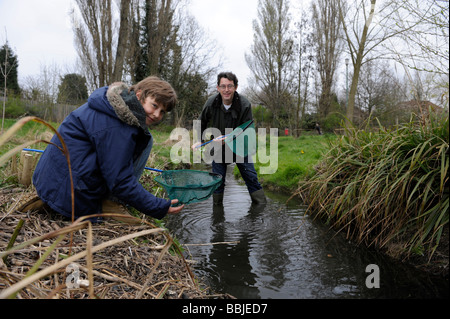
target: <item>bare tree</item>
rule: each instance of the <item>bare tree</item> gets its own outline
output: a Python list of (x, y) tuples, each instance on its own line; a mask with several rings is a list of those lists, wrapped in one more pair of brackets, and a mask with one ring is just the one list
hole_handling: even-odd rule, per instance
[[(353, 121), (355, 103), (355, 99), (362, 64), (374, 59), (387, 58), (391, 59), (394, 57), (385, 50), (382, 44), (387, 42), (414, 28), (419, 22), (417, 21), (406, 28), (396, 23), (395, 19), (393, 19), (401, 8), (398, 1), (394, 0), (381, 1), (377, 7), (377, 0), (358, 0), (354, 0), (353, 4), (346, 5), (340, 0), (339, 3), (339, 12), (340, 18), (344, 31), (344, 36), (350, 56), (353, 67), (353, 72), (349, 94), (347, 109), (347, 125), (351, 125)], [(394, 45), (390, 41), (389, 45)], [(372, 22), (376, 19), (375, 23)]]
[(312, 72), (314, 56), (314, 47), (311, 29), (307, 27), (310, 25), (310, 20), (308, 20), (304, 11), (303, 10), (300, 20), (296, 24), (296, 32), (295, 37), (297, 41), (296, 43), (297, 55), (296, 68), (297, 72), (296, 91), (297, 94), (296, 99), (296, 109), (294, 118), (295, 120), (292, 126), (295, 128), (294, 132), (295, 136), (298, 136), (301, 127), (301, 123), (305, 118), (311, 79), (310, 73)]
[(318, 112), (321, 118), (325, 118), (330, 111), (332, 102), (332, 87), (335, 81), (334, 80), (338, 59), (341, 53), (342, 47), (340, 40), (342, 29), (339, 23), (339, 0), (317, 0), (312, 5), (312, 18), (314, 29), (314, 39), (316, 43), (316, 61), (320, 77), (321, 89), (318, 108)]
[(141, 48), (140, 43), (142, 16), (142, 11), (140, 8), (140, 4), (141, 0), (132, 0), (130, 7), (130, 17), (129, 26), (130, 28), (128, 36), (128, 49), (125, 58), (124, 72), (130, 77), (130, 81), (134, 83), (138, 82), (138, 77), (136, 72), (137, 66), (140, 62), (141, 58)]
[[(120, 0), (118, 9), (112, 0), (76, 0), (78, 10), (81, 15), (81, 21), (72, 13), (73, 22), (73, 26), (78, 53), (90, 89), (92, 90), (97, 87), (107, 85), (112, 82), (122, 80), (130, 31), (131, 0)], [(119, 11), (119, 21), (118, 23), (116, 17)], [(117, 23), (119, 25), (117, 33)]]
[(129, 37), (131, 28), (131, 13), (132, 11), (131, 0), (121, 0), (120, 5), (120, 20), (118, 36), (117, 46), (113, 72), (111, 81), (118, 81), (122, 80), (123, 73), (125, 60), (127, 52), (128, 42)]
[(147, 73), (157, 75), (161, 74), (164, 63), (164, 59), (168, 57), (176, 42), (176, 35), (173, 23), (174, 14), (176, 9), (177, 1), (167, 0), (145, 0), (145, 7), (147, 15), (146, 22), (146, 36), (147, 64)]
[(395, 119), (398, 118), (398, 111), (394, 106), (405, 98), (405, 88), (403, 84), (393, 72), (390, 64), (388, 60), (380, 61), (370, 60), (361, 67), (359, 84), (356, 99), (356, 103), (361, 111), (360, 113), (361, 117), (360, 122), (364, 121), (370, 117), (377, 117), (383, 125), (391, 125), (395, 124)]
[[(222, 64), (223, 57), (220, 53), (216, 54), (218, 44), (216, 40), (210, 38), (208, 34), (200, 26), (193, 16), (184, 12), (180, 12), (176, 18), (176, 22), (179, 27), (177, 41), (181, 49), (181, 53), (182, 69), (184, 73), (197, 73), (206, 79), (214, 78), (213, 84), (215, 87), (215, 77)], [(212, 57), (217, 58), (218, 62), (214, 65), (212, 65)]]
[(208, 79), (215, 78), (221, 65), (222, 56), (220, 54), (218, 64), (212, 64), (213, 53), (217, 50), (217, 42), (208, 38), (206, 33), (198, 24), (194, 17), (185, 12), (179, 12), (175, 18), (175, 22), (179, 27), (177, 33), (177, 38), (178, 50), (174, 50), (174, 58), (170, 66), (170, 74), (167, 74), (169, 82), (175, 87), (180, 99), (180, 103), (174, 111), (175, 116), (174, 121), (176, 123), (182, 122), (185, 117), (190, 118), (197, 118), (201, 111), (207, 96), (207, 90), (211, 83), (208, 83)]
[(62, 75), (60, 66), (54, 63), (48, 65), (44, 65), (44, 64), (40, 66), (40, 73), (34, 76), (32, 75), (26, 77), (23, 84), (23, 94), (26, 98), (31, 99), (49, 105), (56, 104), (59, 90), (59, 85), (61, 81)]
[(448, 0), (398, 0), (401, 10), (397, 11), (394, 17), (397, 25), (408, 31), (401, 34), (401, 47), (406, 49), (404, 53), (399, 50), (398, 46), (386, 45), (386, 50), (390, 52), (394, 55), (394, 59), (403, 66), (409, 78), (410, 84), (414, 89), (416, 101), (425, 99), (432, 100), (437, 103), (448, 109), (449, 93), (449, 2)]
[(276, 120), (280, 122), (280, 125), (285, 125), (287, 120), (287, 112), (293, 112), (292, 92), (293, 64), (293, 40), (289, 29), (290, 25), (289, 6), (289, 2), (285, 0), (278, 0), (274, 1), (266, 0), (259, 0), (258, 19), (253, 22), (254, 34), (254, 41), (251, 50), (251, 55), (246, 54), (246, 61), (253, 74), (254, 84), (250, 89), (256, 99), (271, 110)]
[[(403, 43), (409, 47), (408, 55), (398, 62), (407, 63), (410, 68), (433, 73), (448, 75), (449, 61), (449, 0), (399, 0), (399, 5), (402, 10), (398, 10), (394, 17), (397, 23), (402, 29), (411, 31), (402, 33), (402, 38), (406, 41)], [(386, 46), (391, 52), (395, 52), (391, 46)], [(402, 13), (407, 12), (407, 17), (403, 16)], [(414, 60), (407, 58), (411, 56)], [(417, 62), (421, 63), (418, 66)]]

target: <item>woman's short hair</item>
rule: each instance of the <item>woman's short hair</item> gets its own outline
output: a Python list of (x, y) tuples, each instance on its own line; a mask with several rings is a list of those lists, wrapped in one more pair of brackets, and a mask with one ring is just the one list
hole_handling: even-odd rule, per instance
[(178, 101), (176, 92), (173, 88), (168, 82), (161, 79), (155, 76), (149, 76), (136, 84), (130, 87), (130, 91), (136, 92), (140, 90), (142, 92), (140, 97), (141, 103), (144, 103), (145, 99), (149, 96), (155, 99), (156, 102), (161, 104), (165, 106), (166, 112), (170, 112), (174, 108)]

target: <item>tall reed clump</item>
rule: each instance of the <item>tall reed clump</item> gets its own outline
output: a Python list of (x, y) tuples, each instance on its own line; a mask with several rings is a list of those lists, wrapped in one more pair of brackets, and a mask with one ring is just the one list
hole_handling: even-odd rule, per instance
[(448, 182), (449, 154), (449, 130), (448, 116), (438, 118), (430, 118), (422, 122), (412, 121), (395, 129), (387, 130), (380, 126), (378, 132), (369, 132), (365, 130), (347, 130), (345, 136), (336, 140), (322, 162), (317, 168), (317, 173), (309, 180), (301, 183), (297, 192), (309, 203), (308, 214), (324, 220), (334, 228), (346, 233), (347, 237), (361, 243), (378, 248), (384, 248), (395, 257), (409, 257), (415, 254), (426, 254), (431, 258), (438, 246), (445, 227), (448, 232), (449, 212), (449, 186)]

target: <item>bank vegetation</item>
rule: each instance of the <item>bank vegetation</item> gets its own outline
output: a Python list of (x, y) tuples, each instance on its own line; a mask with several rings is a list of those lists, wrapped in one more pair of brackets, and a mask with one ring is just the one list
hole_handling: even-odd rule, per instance
[(405, 260), (422, 260), (424, 263), (448, 274), (449, 181), (448, 177), (449, 159), (449, 131), (448, 114), (423, 117), (392, 129), (387, 129), (379, 125), (378, 131), (368, 130), (347, 129), (343, 136), (333, 141), (328, 152), (324, 156), (316, 167), (316, 172), (311, 178), (300, 182), (296, 194), (302, 197), (308, 204), (308, 214), (323, 221), (335, 229), (346, 234), (348, 238), (358, 243), (381, 250), (394, 257)]

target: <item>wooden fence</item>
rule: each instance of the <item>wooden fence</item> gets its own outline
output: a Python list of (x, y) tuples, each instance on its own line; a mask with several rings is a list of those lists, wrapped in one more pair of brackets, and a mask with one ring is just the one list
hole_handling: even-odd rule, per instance
[(50, 121), (60, 123), (74, 110), (78, 108), (81, 105), (77, 105), (46, 103), (37, 101), (27, 100), (23, 100), (24, 104), (25, 110), (24, 110), (27, 114), (37, 116), (47, 121)]

